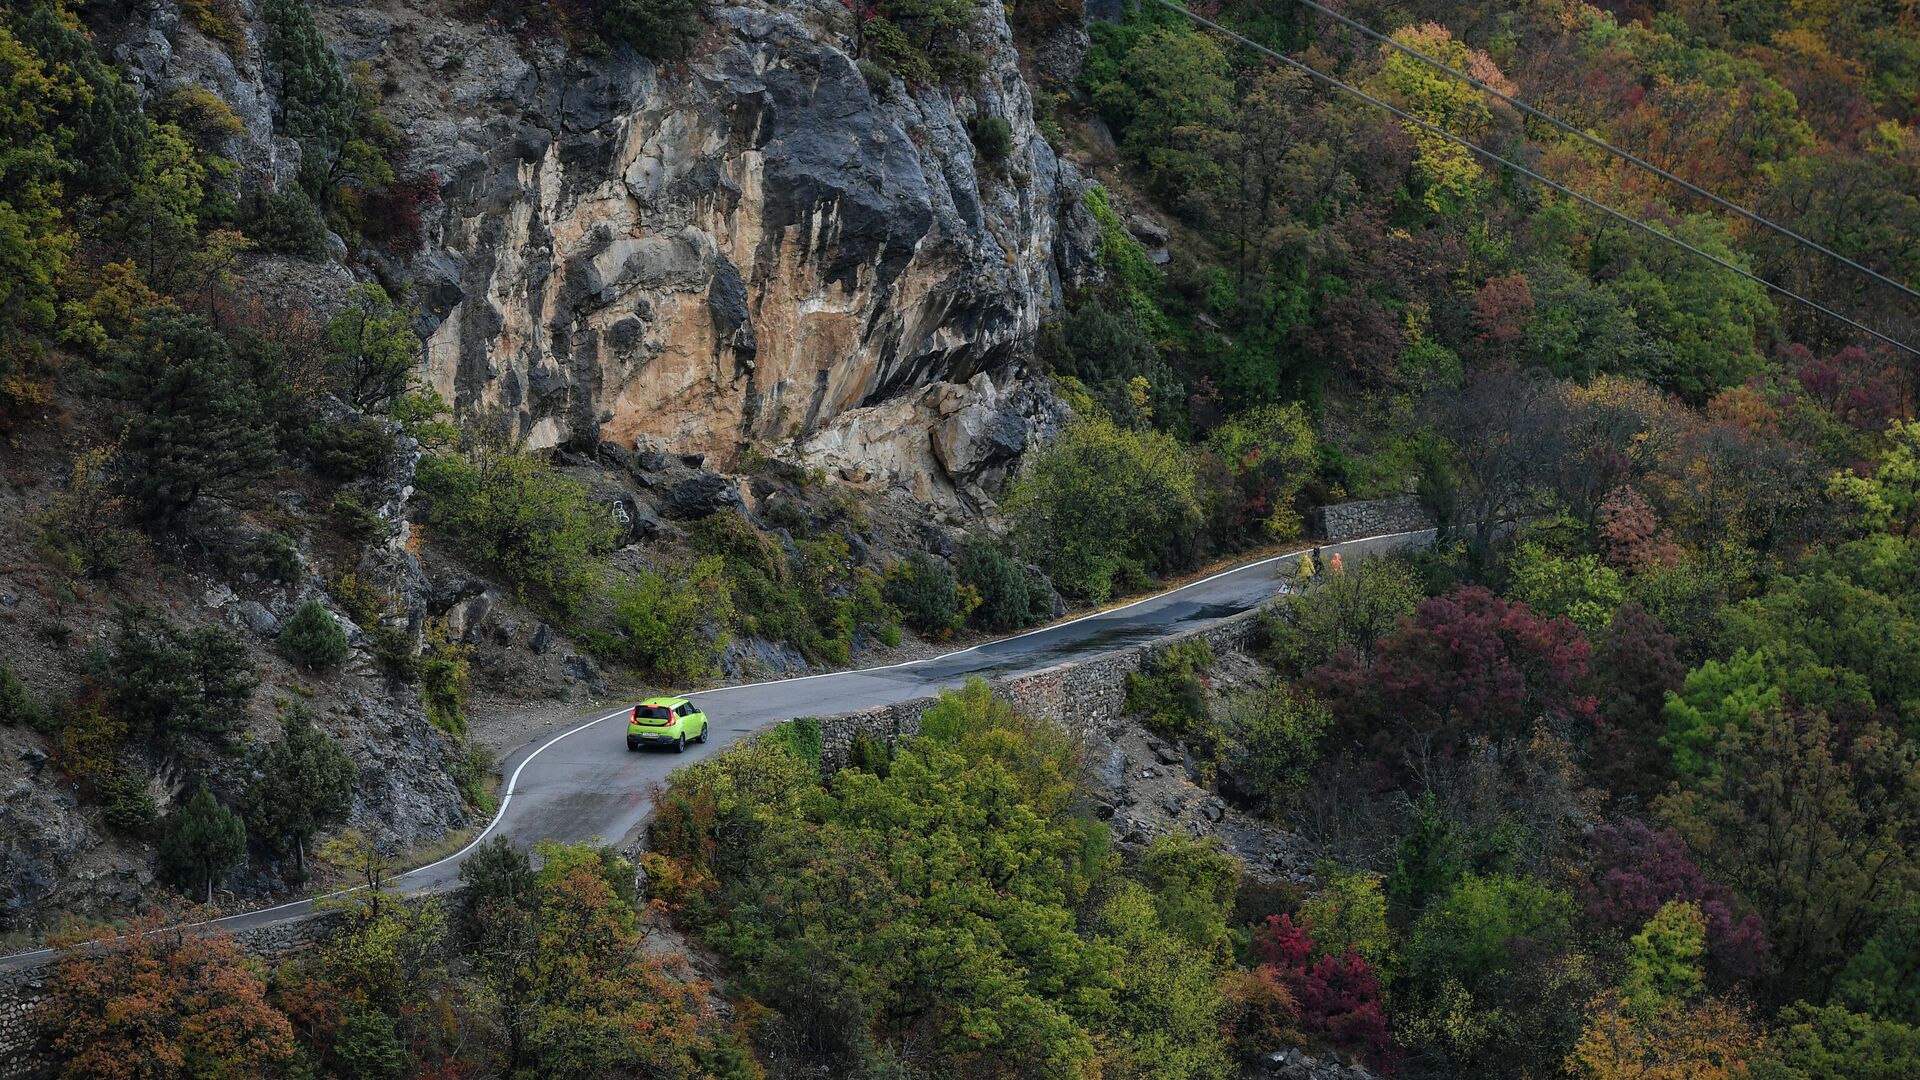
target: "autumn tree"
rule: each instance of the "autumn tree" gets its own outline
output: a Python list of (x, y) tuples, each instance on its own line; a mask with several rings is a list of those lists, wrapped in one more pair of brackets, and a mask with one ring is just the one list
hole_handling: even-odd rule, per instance
[(1369, 669), (1350, 651), (1338, 654), (1310, 675), (1308, 682), (1331, 703), (1344, 737), (1370, 741), (1396, 760), (1413, 751), (1442, 753), (1463, 744), (1470, 732), (1523, 735), (1537, 718), (1583, 726), (1591, 722), (1595, 702), (1583, 692), (1591, 649), (1577, 628), (1563, 619), (1542, 619), (1524, 604), (1504, 600), (1483, 587), (1474, 586), (1424, 601), (1377, 649)]
[(58, 938), (54, 943), (59, 953), (36, 1017), (57, 1062), (56, 1075), (74, 1080), (150, 1080), (179, 1077), (238, 1078), (274, 1075), (294, 1058), (295, 1048), (289, 1021), (266, 1001), (265, 986), (228, 935), (196, 929), (167, 928), (153, 915), (123, 931), (104, 928)]
[[(1428, 66), (1425, 62), (1383, 45), (1380, 51), (1383, 63), (1372, 85), (1418, 119), (1462, 139), (1478, 143), (1496, 124), (1492, 100), (1478, 89)], [(1416, 173), (1422, 198), (1428, 208), (1443, 214), (1456, 213), (1473, 203), (1484, 171), (1471, 150), (1422, 127), (1407, 125), (1418, 150)], [(1393, 41), (1471, 75), (1490, 87), (1512, 95), (1517, 90), (1486, 54), (1469, 46), (1435, 23), (1401, 29), (1393, 35)]]
[(1270, 916), (1253, 934), (1252, 951), (1262, 971), (1269, 971), (1290, 990), (1303, 1029), (1349, 1051), (1360, 1053), (1377, 1066), (1391, 1065), (1400, 1054), (1388, 1024), (1383, 996), (1374, 966), (1353, 946), (1336, 953), (1321, 946), (1314, 938), (1312, 925), (1297, 924), (1290, 915)]
[(1731, 1079), (1743, 1076), (1760, 1041), (1743, 1009), (1732, 1003), (1706, 996), (1699, 958), (1705, 950), (1706, 924), (1697, 905), (1672, 900), (1660, 907), (1631, 941), (1622, 983), (1592, 1001), (1585, 1030), (1566, 1060), (1566, 1069), (1585, 1080), (1715, 1077)]
[(1565, 1063), (1566, 1070), (1582, 1080), (1738, 1080), (1749, 1075), (1748, 1068), (1760, 1044), (1760, 1035), (1743, 1009), (1725, 1000), (1709, 998), (1695, 1005), (1673, 1005), (1648, 1015), (1633, 1008), (1616, 995), (1605, 995), (1591, 1003), (1587, 1025)]
[(1845, 471), (1834, 474), (1829, 484), (1829, 493), (1856, 509), (1861, 525), (1870, 530), (1910, 538), (1920, 529), (1920, 421), (1895, 422), (1886, 429), (1886, 447), (1869, 475), (1859, 475)]

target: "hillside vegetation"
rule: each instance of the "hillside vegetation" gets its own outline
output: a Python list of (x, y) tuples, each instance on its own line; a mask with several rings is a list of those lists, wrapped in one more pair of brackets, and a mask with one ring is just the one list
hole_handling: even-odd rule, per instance
[[(312, 860), (370, 886), (342, 904), (337, 938), (267, 972), (221, 937), (73, 932), (38, 1016), (67, 1076), (1317, 1077), (1892, 1080), (1920, 1072), (1920, 361), (1665, 241), (1669, 236), (1912, 342), (1919, 302), (1288, 0), (1218, 0), (1194, 11), (1653, 226), (1639, 231), (1151, 3), (1124, 3), (1064, 73), (1083, 13), (1075, 0), (1016, 0), (1010, 10), (1029, 59), (1049, 73), (1037, 122), (1105, 181), (1085, 194), (1102, 268), (1033, 344), (1073, 419), (1023, 459), (971, 546), (881, 553), (864, 504), (818, 474), (758, 458), (768, 497), (704, 512), (639, 562), (570, 465), (515, 443), (485, 414), (458, 417), (415, 381), (406, 298), (364, 282), (321, 311), (255, 312), (235, 277), (262, 250), (325, 260), (329, 233), (355, 250), (416, 248), (435, 195), (363, 75), (338, 65), (297, 0), (267, 2), (268, 60), (305, 93), (280, 122), (310, 150), (297, 185), (264, 188), (221, 153), (222, 103), (190, 93), (143, 102), (95, 54), (77, 15), (54, 3), (10, 5), (0, 26), (4, 423), (22, 443), (75, 433), (34, 500), (35, 563), (61, 593), (101, 607), (152, 566), (322, 579), (259, 659), (233, 630), (127, 608), (67, 680), (0, 669), (0, 721), (32, 733), (99, 822), (153, 849), (166, 882), (198, 901), (251, 864), (297, 879)], [(823, 770), (820, 723), (802, 719), (674, 775), (639, 854), (593, 845), (480, 848), (450, 907), (387, 894), (390, 855), (339, 812), (357, 770), (303, 704), (340, 665), (360, 662), (432, 727), (473, 808), (485, 807), (484, 763), (464, 750), (472, 650), (430, 619), (413, 639), (396, 593), (357, 577), (398, 528), (376, 505), (389, 459), (416, 446), (426, 553), (490, 574), (609, 667), (684, 684), (720, 674), (736, 634), (832, 666), (885, 643), (1032, 626), (1067, 599), (1095, 604), (1231, 552), (1300, 538), (1307, 510), (1352, 497), (1415, 495), (1442, 527), (1432, 551), (1350, 565), (1306, 560), (1245, 655), (1171, 647), (1127, 679), (1125, 725), (1152, 735), (1157, 769), (1216, 798), (1229, 820), (1299, 848), (1310, 874), (1243, 862), (1175, 809), (1120, 808), (1091, 733), (1064, 732), (973, 685), (944, 696), (909, 739), (857, 738), (844, 768)], [(1907, 285), (1920, 288), (1920, 25), (1911, 3), (1352, 0), (1341, 12)], [(966, 95), (978, 73), (967, 0), (847, 4), (864, 76), (887, 92)], [(463, 4), (529, 40), (674, 57), (697, 43), (691, 4)], [(296, 483), (327, 516), (286, 516), (259, 492)], [(244, 734), (265, 671), (279, 722), (256, 744)]]

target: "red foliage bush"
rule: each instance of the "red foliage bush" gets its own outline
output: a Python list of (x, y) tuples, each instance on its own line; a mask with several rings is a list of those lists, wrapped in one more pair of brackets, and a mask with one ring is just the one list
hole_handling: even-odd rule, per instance
[(1381, 644), (1370, 666), (1347, 650), (1308, 675), (1309, 686), (1328, 700), (1352, 736), (1370, 737), (1385, 757), (1397, 761), (1417, 748), (1412, 739), (1430, 740), (1426, 747), (1444, 755), (1461, 744), (1470, 733), (1499, 738), (1526, 736), (1536, 719), (1591, 724), (1596, 702), (1582, 690), (1589, 671), (1590, 645), (1577, 627), (1564, 618), (1543, 619), (1524, 603), (1503, 599), (1482, 586), (1471, 586), (1425, 601)]
[(397, 258), (409, 258), (420, 250), (424, 243), (422, 212), (440, 204), (440, 178), (434, 171), (428, 170), (412, 178), (366, 194), (363, 201), (363, 230), (368, 237)]
[(1901, 415), (1902, 396), (1897, 369), (1883, 357), (1876, 357), (1858, 346), (1849, 346), (1828, 357), (1815, 359), (1805, 346), (1795, 345), (1781, 351), (1784, 359), (1796, 365), (1799, 381), (1808, 394), (1830, 410), (1840, 420), (1862, 431), (1883, 432), (1890, 421)]
[(1290, 915), (1271, 916), (1253, 932), (1253, 949), (1264, 971), (1271, 970), (1290, 990), (1302, 1028), (1337, 1047), (1360, 1055), (1373, 1067), (1390, 1070), (1401, 1054), (1388, 1027), (1382, 994), (1370, 964), (1352, 949), (1343, 956), (1315, 956), (1315, 945), (1307, 925), (1296, 926)]
[(1472, 317), (1477, 342), (1503, 359), (1511, 360), (1513, 353), (1523, 342), (1534, 311), (1534, 302), (1528, 280), (1523, 274), (1516, 274), (1489, 279), (1475, 295)]
[(1603, 559), (1611, 566), (1635, 570), (1676, 565), (1683, 555), (1679, 547), (1661, 528), (1656, 512), (1643, 496), (1631, 486), (1621, 485), (1610, 491), (1599, 507), (1598, 531)]

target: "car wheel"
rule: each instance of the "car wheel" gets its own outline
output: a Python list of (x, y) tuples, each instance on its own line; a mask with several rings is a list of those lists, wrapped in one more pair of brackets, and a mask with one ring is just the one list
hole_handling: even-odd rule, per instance
[(700, 733), (696, 741), (703, 745), (707, 742), (710, 725), (703, 723)]
[(685, 735), (683, 734), (676, 739), (676, 752), (680, 753), (684, 753), (686, 748), (687, 742)]

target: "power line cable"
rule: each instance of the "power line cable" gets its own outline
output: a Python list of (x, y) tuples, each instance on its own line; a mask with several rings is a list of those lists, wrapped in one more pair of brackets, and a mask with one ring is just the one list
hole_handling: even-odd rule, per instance
[(1465, 82), (1546, 123), (1591, 145), (1617, 156), (1733, 213), (1831, 258), (1898, 290), (1910, 298), (1920, 300), (1920, 292), (1824, 245), (1687, 180), (1629, 151), (1578, 128), (1437, 59), (1410, 47), (1314, 0), (1295, 1), (1358, 32)]
[(1920, 350), (1762, 277), (1642, 221), (1426, 121), (1334, 77), (1250, 39), (1207, 18), (1190, 11), (1169, 0), (1153, 0), (1207, 28), (1239, 42), (1282, 63), (1389, 112), (1404, 121), (1465, 148), (1646, 233), (1688, 251), (1731, 272), (1755, 282), (1824, 315), (1916, 357), (1920, 357)]

